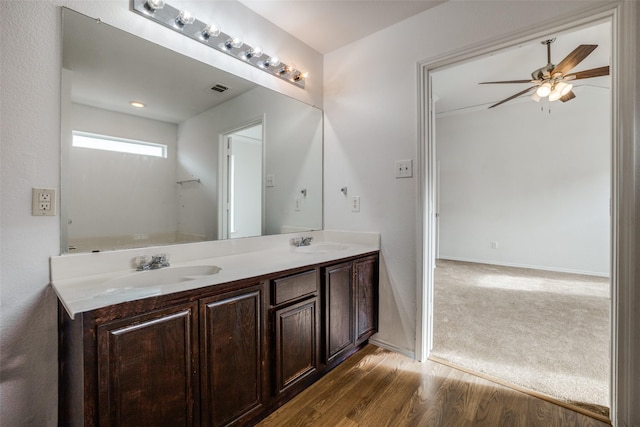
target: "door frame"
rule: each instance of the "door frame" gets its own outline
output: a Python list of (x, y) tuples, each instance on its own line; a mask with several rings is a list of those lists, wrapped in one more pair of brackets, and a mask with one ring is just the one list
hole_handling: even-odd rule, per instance
[(636, 168), (634, 161), (634, 148), (636, 141), (634, 115), (636, 111), (636, 82), (633, 74), (636, 62), (636, 48), (633, 41), (639, 12), (636, 2), (620, 1), (614, 3), (596, 6), (577, 14), (573, 14), (543, 25), (536, 25), (510, 35), (422, 61), (417, 64), (418, 80), (418, 119), (419, 131), (418, 152), (417, 213), (418, 222), (417, 265), (416, 360), (423, 361), (428, 359), (433, 341), (433, 271), (435, 266), (436, 244), (435, 204), (436, 188), (435, 136), (431, 78), (430, 73), (437, 69), (537, 39), (551, 32), (566, 30), (609, 18), (612, 24), (611, 93), (612, 100), (611, 237), (611, 277), (610, 352), (611, 358), (610, 381), (610, 418), (614, 425), (630, 425), (634, 410), (632, 374), (635, 362), (631, 359), (633, 348), (633, 334), (638, 326), (634, 325), (632, 302), (635, 268), (635, 209), (638, 197), (635, 190)]
[(228, 207), (224, 195), (228, 193), (228, 166), (226, 161), (227, 143), (228, 138), (234, 134), (244, 129), (260, 125), (262, 126), (262, 162), (261, 223), (262, 233), (264, 233), (266, 222), (266, 217), (265, 210), (266, 204), (264, 187), (266, 159), (266, 113), (254, 118), (240, 123), (219, 133), (218, 138), (218, 170), (217, 174), (218, 178), (218, 239), (224, 239), (228, 238)]

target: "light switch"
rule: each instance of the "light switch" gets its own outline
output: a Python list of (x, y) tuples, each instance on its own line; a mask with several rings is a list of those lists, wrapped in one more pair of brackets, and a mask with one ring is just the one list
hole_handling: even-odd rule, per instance
[(351, 211), (354, 212), (360, 212), (360, 197), (358, 196), (353, 196), (352, 198)]

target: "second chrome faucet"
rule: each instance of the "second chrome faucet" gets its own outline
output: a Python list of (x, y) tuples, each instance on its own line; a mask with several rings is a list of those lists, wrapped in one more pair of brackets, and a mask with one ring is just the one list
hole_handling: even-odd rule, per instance
[(291, 243), (292, 245), (297, 247), (304, 246), (310, 246), (312, 239), (313, 241), (313, 237), (308, 236), (306, 237), (298, 237), (291, 239)]
[(138, 264), (136, 269), (139, 271), (150, 270), (157, 269), (170, 266), (167, 254), (158, 254), (150, 257), (146, 256), (139, 258)]

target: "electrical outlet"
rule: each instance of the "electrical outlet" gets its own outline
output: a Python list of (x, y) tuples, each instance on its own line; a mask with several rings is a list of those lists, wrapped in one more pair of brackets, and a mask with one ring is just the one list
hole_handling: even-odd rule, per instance
[(266, 187), (275, 187), (275, 177), (273, 174), (270, 174), (266, 175)]
[(499, 243), (495, 241), (491, 242), (491, 248), (494, 249), (498, 249), (499, 247)]
[(300, 197), (296, 197), (295, 202), (295, 211), (300, 211), (301, 209), (301, 199)]
[(56, 216), (56, 189), (38, 188), (32, 188), (32, 216)]
[(396, 170), (395, 177), (398, 178), (407, 178), (412, 177), (413, 173), (412, 166), (412, 160), (399, 160), (395, 162), (395, 172)]
[(353, 196), (352, 198), (351, 211), (354, 212), (359, 212), (360, 210), (360, 197), (358, 196)]

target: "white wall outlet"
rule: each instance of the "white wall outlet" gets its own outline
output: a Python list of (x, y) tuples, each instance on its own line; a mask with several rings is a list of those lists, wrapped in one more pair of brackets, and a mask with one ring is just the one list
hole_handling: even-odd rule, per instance
[(495, 241), (491, 242), (491, 248), (494, 249), (498, 249), (499, 247), (499, 243)]
[(275, 175), (271, 174), (267, 174), (269, 175), (266, 175), (266, 187), (275, 187)]
[(300, 211), (301, 209), (301, 199), (300, 197), (296, 197), (295, 202), (295, 211)]
[(56, 216), (56, 189), (38, 188), (32, 188), (32, 216)]
[(360, 197), (358, 196), (353, 196), (352, 198), (351, 207), (351, 211), (354, 212), (360, 212)]
[(408, 178), (413, 176), (412, 160), (399, 160), (395, 162), (395, 178)]

